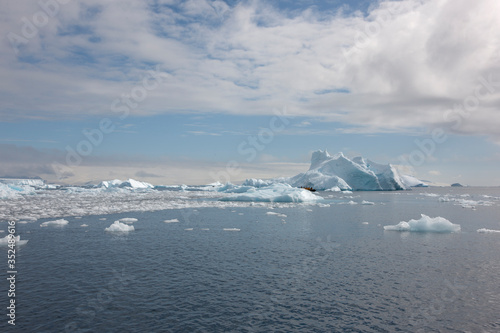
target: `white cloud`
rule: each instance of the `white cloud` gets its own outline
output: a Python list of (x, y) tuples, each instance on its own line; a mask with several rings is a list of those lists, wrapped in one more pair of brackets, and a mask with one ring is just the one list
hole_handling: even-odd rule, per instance
[[(290, 13), (282, 12), (261, 1), (242, 3), (230, 8), (222, 1), (192, 0), (178, 3), (179, 7), (168, 7), (175, 1), (166, 1), (156, 10), (146, 1), (110, 1), (85, 0), (61, 5), (57, 13), (15, 55), (7, 38), (2, 39), (0, 52), (0, 115), (6, 119), (37, 117), (43, 118), (66, 117), (81, 113), (110, 114), (110, 106), (114, 99), (126, 94), (143, 79), (146, 70), (157, 64), (171, 75), (167, 81), (148, 95), (132, 113), (142, 115), (172, 112), (222, 112), (240, 114), (272, 114), (272, 110), (287, 105), (289, 112), (344, 123), (365, 132), (395, 132), (426, 126), (440, 126), (459, 134), (486, 134), (495, 142), (500, 142), (500, 116), (497, 111), (500, 106), (500, 2), (493, 0), (411, 0), (383, 2), (366, 16), (323, 13), (312, 10)], [(10, 0), (0, 15), (0, 31), (21, 34), (22, 17), (32, 18), (40, 9), (36, 1), (16, 1)], [(489, 88), (481, 87), (477, 106), (473, 103), (481, 77), (494, 82)], [(471, 112), (447, 111), (467, 102)]]

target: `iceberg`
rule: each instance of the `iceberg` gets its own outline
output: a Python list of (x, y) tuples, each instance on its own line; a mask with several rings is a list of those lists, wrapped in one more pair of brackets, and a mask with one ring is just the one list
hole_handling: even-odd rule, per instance
[[(240, 189), (237, 190), (236, 194), (220, 199), (222, 201), (242, 201), (265, 202), (306, 202), (322, 200), (324, 199), (305, 189), (295, 188), (286, 184), (273, 184), (269, 186), (257, 188), (248, 186), (243, 186), (244, 192), (240, 192)], [(233, 191), (233, 189), (228, 190)], [(233, 193), (235, 192), (228, 192)]]
[(412, 219), (407, 222), (403, 221), (395, 225), (390, 225), (384, 226), (384, 230), (391, 231), (401, 231), (424, 232), (439, 232), (443, 233), (450, 232), (459, 232), (461, 229), (460, 225), (451, 223), (450, 221), (442, 217), (438, 217), (432, 218), (426, 215), (422, 214), (419, 220)]
[(119, 221), (115, 221), (114, 223), (107, 228), (105, 228), (106, 233), (107, 232), (120, 234), (125, 233), (127, 233), (131, 231), (134, 231), (135, 229), (133, 225), (129, 225), (122, 223)]
[(116, 180), (104, 181), (103, 181), (96, 186), (95, 185), (96, 188), (107, 189), (123, 189), (121, 188), (135, 190), (153, 189), (154, 187), (153, 185), (145, 182), (138, 181), (133, 179), (129, 179), (126, 181), (122, 181), (118, 179), (114, 179)]
[(287, 183), (296, 187), (309, 187), (319, 190), (328, 190), (332, 191), (345, 190), (368, 190), (372, 191), (385, 190), (404, 190), (410, 188), (404, 182), (396, 169), (390, 164), (385, 165), (376, 163), (358, 156), (352, 160), (344, 156), (341, 152), (333, 156), (326, 151), (319, 150), (312, 153), (310, 169), (308, 171), (297, 175), (288, 179)]

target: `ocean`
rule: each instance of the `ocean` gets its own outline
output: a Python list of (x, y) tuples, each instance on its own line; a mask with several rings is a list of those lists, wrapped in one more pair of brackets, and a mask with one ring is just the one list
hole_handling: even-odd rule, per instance
[[(164, 191), (153, 194), (136, 194), (100, 196), (76, 193), (70, 195), (52, 191), (16, 199), (0, 200), (0, 213), (17, 219), (15, 225), (16, 234), (29, 242), (16, 248), (15, 305), (15, 326), (8, 323), (9, 281), (2, 279), (0, 301), (5, 313), (0, 323), (0, 332), (399, 332), (500, 332), (500, 231), (500, 193), (500, 188), (438, 188), (430, 187), (396, 192), (315, 192), (325, 200), (309, 203), (221, 202), (217, 195), (191, 191)], [(431, 217), (442, 217), (461, 227), (460, 232), (392, 231), (384, 230), (384, 226), (421, 218), (421, 213)], [(135, 228), (128, 232), (105, 232), (113, 222), (125, 218)], [(8, 218), (0, 221), (1, 238), (8, 234)], [(42, 222), (65, 219), (68, 224), (41, 226)], [(7, 248), (3, 246), (4, 256), (4, 276), (8, 277)]]

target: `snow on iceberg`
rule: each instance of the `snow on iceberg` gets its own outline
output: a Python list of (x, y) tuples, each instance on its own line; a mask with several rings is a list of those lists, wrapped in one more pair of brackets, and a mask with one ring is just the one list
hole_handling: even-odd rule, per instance
[(9, 244), (9, 239), (12, 238), (14, 241), (16, 246), (26, 245), (25, 244), (29, 241), (27, 240), (20, 240), (20, 236), (19, 235), (17, 236), (8, 235), (3, 238), (0, 238), (0, 246), (7, 246), (10, 244), (13, 244), (12, 240)]
[(222, 201), (244, 201), (267, 202), (306, 202), (322, 200), (322, 198), (307, 190), (296, 188), (286, 184), (273, 184), (269, 186), (257, 188), (248, 186), (245, 186), (245, 191), (220, 199)]
[(442, 217), (438, 217), (432, 218), (426, 215), (422, 214), (419, 220), (412, 219), (408, 222), (402, 221), (396, 225), (392, 225), (384, 226), (384, 230), (393, 231), (401, 231), (424, 232), (459, 232), (461, 229), (460, 225), (451, 223), (450, 221)]
[(67, 220), (63, 219), (57, 219), (59, 220), (47, 221), (40, 224), (41, 227), (46, 227), (51, 226), (62, 227), (68, 224), (69, 223)]
[(287, 183), (296, 187), (311, 187), (317, 190), (380, 190), (403, 190), (408, 189), (398, 172), (393, 166), (389, 164), (385, 165), (372, 162), (361, 157), (357, 157), (352, 160), (346, 157), (341, 153), (332, 156), (326, 151), (319, 150), (312, 153), (311, 165), (308, 171), (297, 175), (288, 179)]
[(123, 233), (127, 233), (131, 231), (134, 231), (135, 229), (133, 225), (128, 225), (119, 221), (116, 221), (104, 230), (107, 232), (114, 233), (119, 233), (117, 234)]

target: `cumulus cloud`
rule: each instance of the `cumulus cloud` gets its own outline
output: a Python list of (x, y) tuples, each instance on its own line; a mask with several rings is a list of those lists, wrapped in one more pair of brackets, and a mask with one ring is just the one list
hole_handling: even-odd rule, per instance
[(113, 101), (131, 93), (131, 89), (142, 84), (147, 72), (157, 65), (167, 74), (162, 84), (148, 92), (147, 97), (128, 111), (135, 115), (181, 112), (221, 112), (239, 114), (272, 114), (272, 110), (287, 105), (290, 113), (348, 124), (349, 131), (370, 132), (395, 132), (422, 127), (442, 127), (451, 132), (467, 135), (486, 134), (495, 142), (500, 142), (498, 110), (500, 106), (500, 3), (495, 0), (419, 0), (383, 1), (369, 9), (368, 14), (321, 11), (311, 8), (289, 12), (262, 1), (241, 2), (230, 6), (221, 0), (157, 1), (112, 1), (82, 0), (60, 5), (59, 11), (25, 41), (12, 41), (14, 34), (22, 37), (23, 18), (33, 21), (35, 14), (41, 11), (38, 1), (9, 1), (0, 15), (0, 28), (5, 34), (0, 46), (0, 75), (4, 78), (0, 83), (0, 116), (5, 119), (73, 117), (82, 113), (110, 115)]

